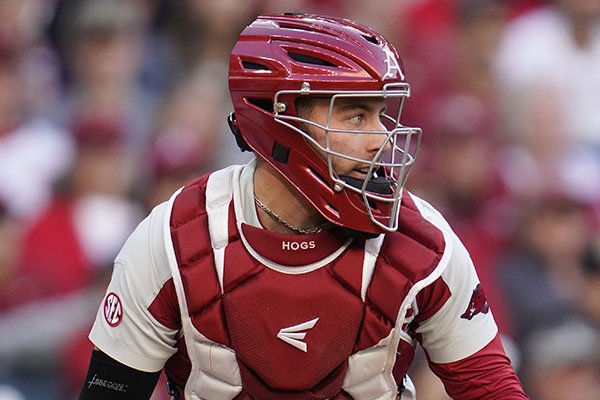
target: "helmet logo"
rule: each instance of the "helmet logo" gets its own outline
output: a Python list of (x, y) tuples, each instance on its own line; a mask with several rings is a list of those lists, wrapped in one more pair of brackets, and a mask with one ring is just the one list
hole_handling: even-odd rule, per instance
[(405, 77), (400, 67), (397, 59), (392, 51), (386, 45), (383, 49), (386, 54), (386, 59), (385, 61), (387, 65), (387, 71), (383, 78), (394, 78), (398, 75), (403, 81)]

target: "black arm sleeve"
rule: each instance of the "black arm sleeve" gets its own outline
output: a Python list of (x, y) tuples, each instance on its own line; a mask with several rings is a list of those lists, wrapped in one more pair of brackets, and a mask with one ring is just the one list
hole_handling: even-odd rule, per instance
[(152, 394), (161, 372), (150, 373), (137, 370), (127, 366), (113, 359), (101, 351), (93, 350), (87, 376), (78, 400), (148, 400)]

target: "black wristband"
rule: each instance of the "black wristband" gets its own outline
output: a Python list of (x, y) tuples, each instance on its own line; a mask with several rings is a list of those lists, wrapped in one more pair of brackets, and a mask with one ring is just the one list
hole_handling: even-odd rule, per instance
[(86, 379), (78, 400), (148, 400), (152, 394), (160, 375), (160, 371), (152, 373), (137, 370), (127, 366), (113, 359), (101, 351), (93, 350)]

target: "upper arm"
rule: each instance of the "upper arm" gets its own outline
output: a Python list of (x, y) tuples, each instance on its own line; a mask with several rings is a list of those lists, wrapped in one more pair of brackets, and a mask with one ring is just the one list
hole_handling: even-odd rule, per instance
[(429, 357), (435, 362), (446, 363), (462, 359), (480, 350), (496, 336), (498, 330), (486, 299), (484, 289), (480, 284), (473, 264), (467, 251), (455, 235), (451, 232), (450, 236), (453, 242), (447, 266), (439, 278), (419, 294), (416, 299), (418, 311), (415, 321), (416, 332), (421, 343), (428, 353)]
[(413, 303), (414, 319), (410, 326), (433, 362), (442, 363), (454, 362), (477, 352), (490, 342), (496, 335), (498, 331), (474, 266), (468, 251), (439, 212), (426, 202), (413, 196), (413, 200), (424, 218), (441, 230), (445, 242), (443, 255), (437, 268), (439, 276), (418, 293)]
[[(167, 293), (163, 289), (170, 283), (171, 274), (165, 249), (164, 232), (164, 220), (167, 214), (167, 204), (162, 204), (155, 209), (136, 229), (128, 239), (116, 259), (111, 280), (97, 314), (90, 338), (95, 346), (111, 357), (128, 366), (144, 371), (153, 372), (161, 369), (166, 361), (175, 351), (176, 336), (178, 332), (176, 322), (179, 316), (176, 299), (171, 290)], [(170, 299), (162, 299), (162, 314), (158, 319), (150, 306), (166, 294), (170, 295)]]

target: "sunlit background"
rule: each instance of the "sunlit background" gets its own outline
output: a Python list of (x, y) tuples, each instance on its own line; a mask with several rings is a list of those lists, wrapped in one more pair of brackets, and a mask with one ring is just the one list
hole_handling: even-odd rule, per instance
[[(192, 177), (249, 158), (239, 152), (224, 120), (231, 109), (227, 87), (228, 54), (240, 30), (259, 13), (287, 11), (315, 12), (354, 19), (383, 33), (399, 50), (412, 91), (403, 116), (405, 124), (423, 127), (423, 144), (409, 181), (410, 189), (440, 209), (469, 249), (516, 370), (530, 395), (537, 400), (600, 400), (600, 0), (209, 0), (0, 0), (0, 400), (74, 400), (84, 380), (91, 349), (87, 336), (111, 271), (113, 258), (130, 232), (150, 209)], [(439, 379), (428, 371), (425, 354), (421, 350), (410, 373), (422, 400), (447, 400)], [(162, 379), (152, 399), (168, 399)]]

